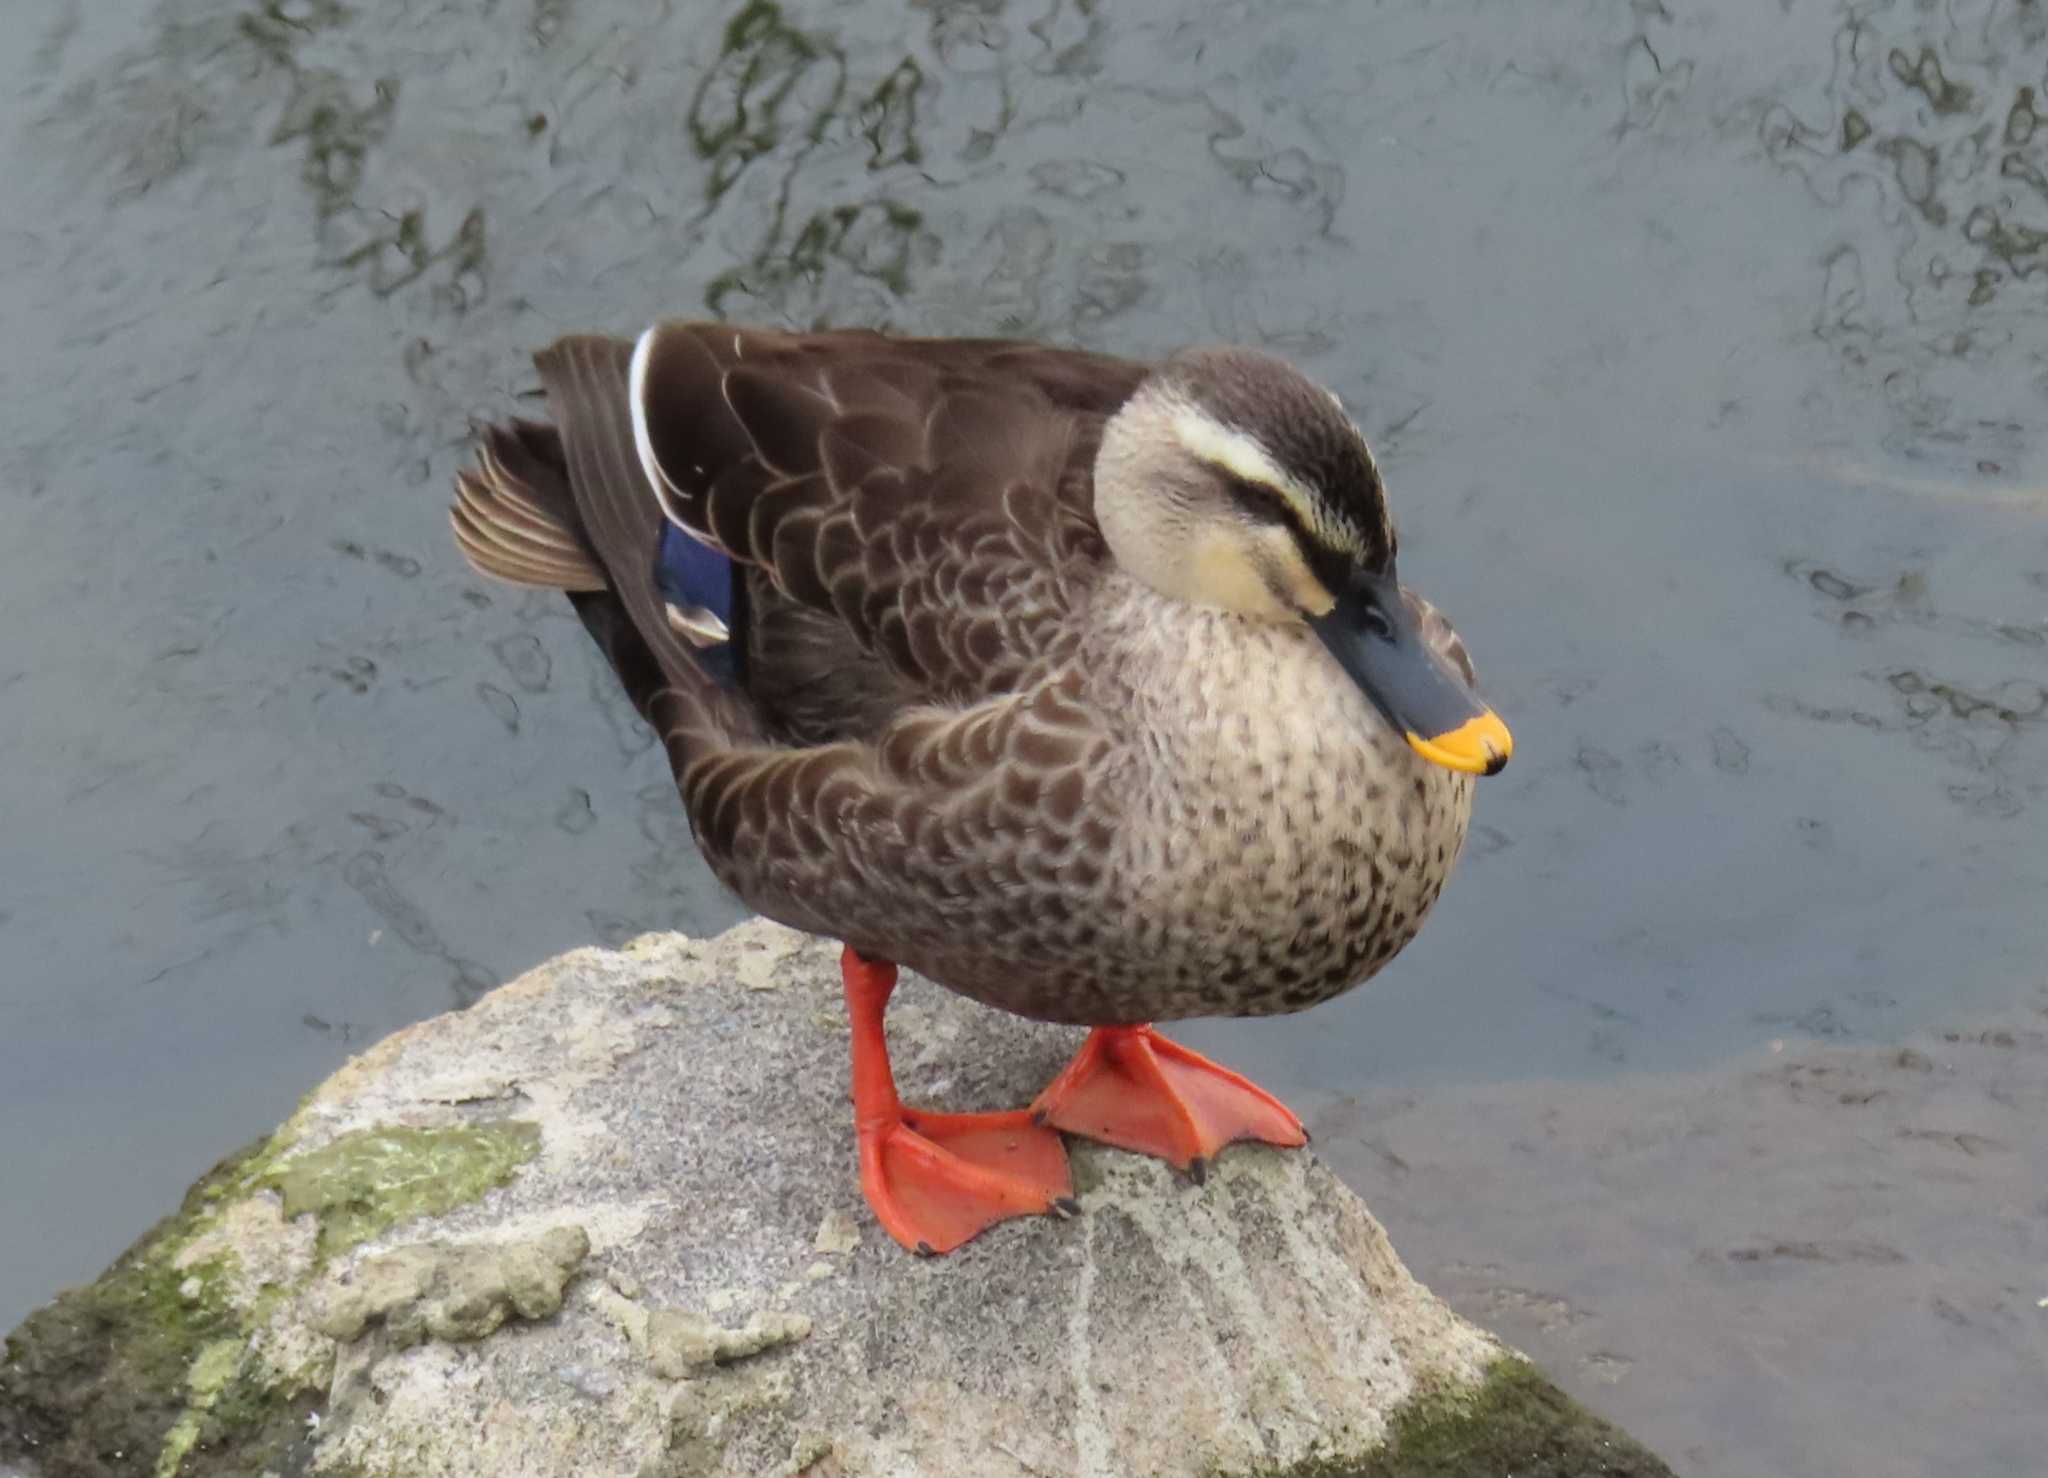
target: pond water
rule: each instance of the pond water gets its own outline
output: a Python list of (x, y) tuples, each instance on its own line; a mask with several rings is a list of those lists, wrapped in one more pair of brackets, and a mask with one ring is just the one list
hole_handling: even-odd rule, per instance
[[(2048, 5), (1640, 0), (1556, 5), (1024, 0), (637, 6), (599, 0), (167, 0), (130, 7), (20, 0), (6, 57), (0, 263), (0, 1168), (0, 1326), (106, 1262), (216, 1156), (270, 1125), (347, 1053), (571, 946), (738, 918), (696, 859), (663, 762), (564, 604), (472, 579), (448, 540), (443, 507), (471, 424), (533, 390), (527, 352), (567, 330), (634, 331), (658, 313), (1032, 336), (1144, 355), (1219, 337), (1278, 349), (1338, 389), (1378, 447), (1404, 537), (1404, 574), (1456, 619), (1518, 744), (1514, 765), (1482, 787), (1468, 859), (1424, 936), (1373, 986), (1301, 1019), (1190, 1025), (1187, 1037), (1300, 1101), (1416, 1268), (1690, 1473), (2035, 1473), (2048, 1438), (2048, 1203), (2042, 1200), (2048, 647)], [(1864, 1079), (1908, 1051), (1941, 1073), (1941, 1104), (1878, 1085), (1891, 1119), (1813, 1122), (1796, 1086), (1828, 1071)], [(1855, 1218), (1800, 1188), (1883, 1183), (1888, 1233), (1842, 1225), (1822, 1250), (1787, 1218)], [(1897, 1315), (1864, 1329), (1786, 1316), (1858, 1299)], [(1647, 1124), (1670, 1154), (1605, 1153)], [(1974, 1169), (1914, 1161), (1950, 1134)]]

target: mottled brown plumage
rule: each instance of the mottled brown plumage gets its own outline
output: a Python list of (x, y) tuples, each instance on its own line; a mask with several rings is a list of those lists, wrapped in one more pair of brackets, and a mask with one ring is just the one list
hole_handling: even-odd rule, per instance
[[(665, 744), (694, 830), (717, 876), (760, 913), (911, 966), (960, 993), (1030, 1017), (1097, 1025), (1303, 1009), (1363, 981), (1412, 938), (1450, 872), (1467, 828), (1472, 778), (1422, 758), (1304, 624), (1355, 570), (1390, 578), (1395, 539), (1369, 452), (1335, 401), (1277, 361), (1243, 351), (1205, 351), (1156, 366), (1012, 342), (896, 339), (866, 333), (792, 334), (666, 323), (641, 342), (571, 337), (537, 357), (553, 424), (494, 427), (458, 489), (456, 533), (466, 557), (487, 574), (566, 590)], [(713, 681), (691, 636), (673, 621), (653, 573), (664, 514), (732, 557), (744, 583), (738, 682)], [(1408, 615), (1439, 659), (1470, 675), (1458, 638), (1425, 602), (1404, 592)]]

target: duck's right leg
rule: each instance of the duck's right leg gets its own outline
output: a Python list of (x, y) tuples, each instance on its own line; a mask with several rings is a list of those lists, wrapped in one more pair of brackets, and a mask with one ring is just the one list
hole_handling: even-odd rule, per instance
[(1031, 1214), (1069, 1214), (1075, 1209), (1066, 1155), (1058, 1132), (1034, 1122), (1030, 1110), (977, 1114), (941, 1114), (905, 1107), (898, 1097), (888, 1057), (883, 1016), (898, 975), (894, 963), (867, 959), (848, 945), (842, 955), (842, 973), (852, 1032), (853, 1091), (862, 1188), (883, 1228), (906, 1248), (925, 1254), (947, 1253), (1002, 1219)]

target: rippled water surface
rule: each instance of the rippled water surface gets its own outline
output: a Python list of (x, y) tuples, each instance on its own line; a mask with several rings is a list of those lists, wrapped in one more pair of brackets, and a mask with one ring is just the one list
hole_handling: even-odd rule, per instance
[[(1762, 1103), (1761, 1054), (1884, 1049), (2000, 1012), (2037, 1026), (2048, 934), (2048, 5), (2033, 3), (1077, 4), (1072, 0), (654, 7), (590, 0), (165, 0), (155, 5), (15, 0), (4, 81), (0, 394), (0, 1325), (106, 1261), (216, 1155), (270, 1124), (350, 1050), (575, 944), (735, 919), (695, 857), (662, 760), (562, 602), (482, 585), (449, 547), (442, 506), (471, 421), (532, 391), (525, 353), (570, 329), (634, 330), (657, 313), (1044, 337), (1140, 354), (1222, 337), (1290, 354), (1358, 409), (1390, 479), (1410, 579), (1455, 617), (1519, 743), (1514, 766), (1483, 788), (1467, 863), (1423, 938), (1372, 988), (1285, 1023), (1196, 1025), (1190, 1037), (1307, 1103), (1416, 1266), (1457, 1297), (1482, 1288), (1402, 1229), (1446, 1222), (1526, 1286), (1572, 1263), (1581, 1301), (1636, 1299), (1688, 1232), (1616, 1209), (1695, 1198), (1746, 1221), (1789, 1281), (1892, 1263), (1811, 1257), (1771, 1240), (1793, 1121), (1760, 1118), (1751, 1156), (1671, 1154), (1617, 1175), (1562, 1149), (1527, 1172), (1574, 1213), (1519, 1223), (1509, 1167), (1386, 1181), (1363, 1146), (1404, 1113), (1447, 1136), (1601, 1094), (1606, 1125), (1657, 1113), (1710, 1138), (1713, 1101)], [(1657, 1349), (1571, 1351), (1544, 1319), (1478, 1306), (1688, 1471), (1810, 1473), (2033, 1472), (2048, 1417), (1992, 1378), (1959, 1410), (1960, 1467), (1924, 1467), (1892, 1390), (1935, 1389), (1961, 1369), (2048, 1368), (2048, 1191), (2013, 1178), (1994, 1204), (1900, 1168), (1899, 1134), (1949, 1131), (1915, 1121), (1844, 1137), (1814, 1175), (1905, 1183), (1923, 1220), (2006, 1227), (1997, 1253), (1956, 1242), (1991, 1311), (1956, 1324), (1903, 1282), (1784, 1294), (1902, 1300), (1901, 1348), (1759, 1348), (1735, 1298), (1706, 1295), (1684, 1312), (1692, 1373), (1660, 1382)], [(2014, 1145), (2040, 1136), (2048, 1089), (1973, 1099)], [(1739, 1358), (1765, 1374), (1718, 1420), (1700, 1383)]]

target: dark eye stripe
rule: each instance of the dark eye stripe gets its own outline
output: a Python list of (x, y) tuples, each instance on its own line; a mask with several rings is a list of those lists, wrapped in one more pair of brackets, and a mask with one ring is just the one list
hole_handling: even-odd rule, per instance
[(1330, 547), (1311, 531), (1292, 502), (1267, 484), (1226, 472), (1225, 479), (1233, 501), (1253, 520), (1286, 528), (1293, 537), (1299, 552), (1312, 573), (1330, 590), (1339, 590), (1345, 583), (1355, 557)]
[(1284, 525), (1305, 541), (1309, 536), (1309, 532), (1294, 504), (1269, 484), (1246, 478), (1219, 468), (1233, 501), (1248, 516), (1260, 522)]

